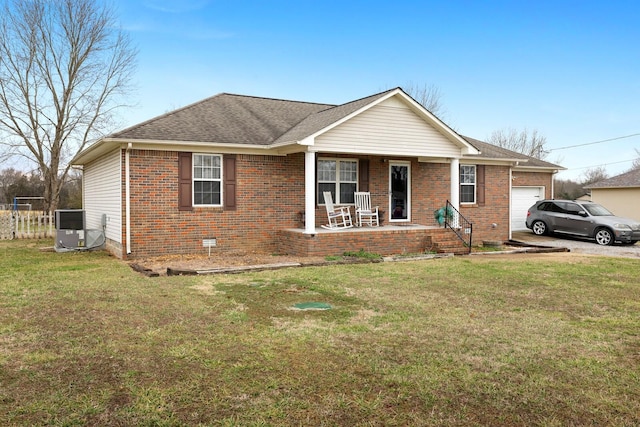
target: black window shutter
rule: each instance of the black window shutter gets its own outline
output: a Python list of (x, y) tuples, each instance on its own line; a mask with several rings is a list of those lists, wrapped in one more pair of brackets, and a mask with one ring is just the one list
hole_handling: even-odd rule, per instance
[(224, 209), (229, 210), (236, 210), (236, 155), (224, 155), (223, 159), (224, 165), (224, 175), (223, 179), (224, 191), (223, 198), (224, 196)]
[(359, 183), (358, 187), (361, 192), (369, 192), (369, 159), (360, 159), (358, 167), (359, 169)]
[(189, 211), (193, 210), (192, 201), (192, 153), (188, 152), (178, 152), (178, 178), (179, 182), (178, 193), (178, 210), (183, 211)]
[(481, 205), (485, 205), (485, 165), (476, 165), (476, 204)]

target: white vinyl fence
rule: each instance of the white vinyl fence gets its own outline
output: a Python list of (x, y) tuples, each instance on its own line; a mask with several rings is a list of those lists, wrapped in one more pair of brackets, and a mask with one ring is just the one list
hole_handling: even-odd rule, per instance
[(5, 210), (0, 212), (0, 239), (17, 239), (44, 238), (53, 237), (55, 232), (54, 221), (54, 217), (52, 213), (46, 213), (31, 211), (9, 211)]

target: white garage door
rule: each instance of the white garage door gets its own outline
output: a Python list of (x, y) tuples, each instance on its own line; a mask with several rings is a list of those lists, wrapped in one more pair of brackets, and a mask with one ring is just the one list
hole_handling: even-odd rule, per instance
[(527, 230), (525, 224), (528, 208), (540, 200), (544, 198), (544, 187), (512, 187), (511, 214), (511, 231)]

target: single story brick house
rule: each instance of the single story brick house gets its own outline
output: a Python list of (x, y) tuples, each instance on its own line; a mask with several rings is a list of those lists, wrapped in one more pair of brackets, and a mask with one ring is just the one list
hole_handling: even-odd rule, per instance
[(640, 221), (640, 169), (634, 169), (615, 176), (592, 184), (584, 188), (591, 190), (591, 200), (604, 206), (618, 216), (634, 219)]
[[(512, 194), (519, 188), (531, 198), (552, 196), (553, 176), (561, 167), (459, 135), (401, 89), (396, 88), (340, 105), (333, 105), (236, 95), (223, 93), (160, 116), (105, 137), (75, 156), (73, 163), (83, 168), (83, 201), (88, 228), (105, 228), (108, 249), (119, 257), (128, 259), (171, 254), (214, 254), (218, 251), (247, 251), (303, 255), (327, 255), (362, 249), (383, 254), (424, 252), (438, 247), (438, 241), (450, 238), (434, 217), (434, 212), (449, 201), (472, 225), (473, 242), (510, 239), (514, 214), (524, 222), (527, 207), (513, 211)], [(381, 212), (382, 226), (329, 230), (319, 227), (328, 221), (322, 191), (331, 191), (336, 204), (353, 205), (353, 191), (368, 191)]]

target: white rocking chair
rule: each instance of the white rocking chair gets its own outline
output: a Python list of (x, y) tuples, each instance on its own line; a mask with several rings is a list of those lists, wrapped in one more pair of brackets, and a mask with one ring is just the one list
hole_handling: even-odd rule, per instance
[(338, 206), (334, 205), (331, 192), (323, 192), (324, 199), (328, 217), (329, 225), (322, 225), (322, 228), (329, 229), (334, 229), (349, 228), (353, 226), (350, 210), (348, 206)]
[(371, 204), (370, 192), (355, 192), (354, 194), (356, 210), (355, 209), (356, 220), (356, 224), (359, 228), (364, 224), (371, 226), (379, 226), (378, 206), (372, 207)]

